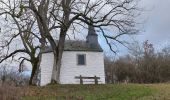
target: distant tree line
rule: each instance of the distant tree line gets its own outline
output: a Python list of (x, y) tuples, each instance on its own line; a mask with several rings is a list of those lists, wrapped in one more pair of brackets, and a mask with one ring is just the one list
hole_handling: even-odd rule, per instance
[(141, 45), (137, 42), (136, 42), (129, 46), (129, 50), (130, 50), (128, 55), (121, 57), (118, 59), (114, 61), (115, 60), (112, 60), (108, 57), (105, 58), (105, 65), (106, 79), (107, 83), (123, 82), (140, 83), (154, 83), (169, 82), (170, 80), (170, 47), (168, 47), (164, 48), (160, 51), (155, 52), (155, 50), (152, 44), (147, 41), (146, 41), (142, 44), (144, 45)]

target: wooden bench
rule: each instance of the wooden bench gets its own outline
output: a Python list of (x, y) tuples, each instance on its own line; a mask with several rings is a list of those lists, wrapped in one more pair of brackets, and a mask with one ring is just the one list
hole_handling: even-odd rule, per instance
[(80, 79), (80, 84), (83, 84), (83, 79), (94, 79), (95, 84), (98, 84), (99, 81), (97, 81), (101, 78), (99, 77), (95, 77), (97, 76), (91, 77), (86, 77), (79, 75), (81, 76), (77, 76), (74, 78), (79, 79)]

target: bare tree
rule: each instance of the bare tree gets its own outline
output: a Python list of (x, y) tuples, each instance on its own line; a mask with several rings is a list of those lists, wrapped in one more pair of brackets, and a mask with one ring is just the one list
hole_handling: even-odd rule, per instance
[[(92, 26), (99, 29), (103, 35), (103, 36), (106, 40), (107, 43), (112, 51), (114, 51), (113, 49), (110, 41), (113, 40), (121, 44), (123, 44), (122, 42), (118, 40), (119, 37), (126, 34), (133, 34), (137, 31), (133, 28), (135, 25), (134, 18), (136, 14), (134, 13), (137, 13), (133, 11), (137, 11), (136, 6), (135, 0), (125, 0), (121, 1), (117, 0), (88, 0), (84, 1), (80, 0), (58, 0), (54, 1), (48, 0), (29, 0), (29, 6), (26, 7), (30, 9), (34, 12), (39, 26), (40, 32), (50, 43), (52, 47), (54, 54), (55, 60), (54, 64), (54, 68), (57, 71), (52, 73), (55, 74), (57, 73), (56, 77), (53, 77), (54, 80), (59, 81), (60, 69), (61, 59), (63, 51), (65, 39), (66, 39), (67, 33), (70, 28), (74, 28), (75, 26), (79, 26), (86, 27), (87, 25)], [(104, 28), (106, 27), (111, 27), (116, 29), (114, 30), (119, 30), (119, 34), (106, 34)], [(54, 37), (52, 37), (52, 30), (58, 30), (58, 31), (57, 35), (59, 35), (59, 41), (57, 44), (54, 40)]]
[(16, 42), (13, 40), (19, 37), (23, 46), (23, 47), (13, 51), (14, 52), (8, 52), (1, 58), (0, 59), (0, 63), (1, 63), (7, 59), (12, 58), (17, 54), (20, 53), (24, 53), (29, 56), (22, 56), (17, 60), (20, 60), (20, 65), (19, 71), (21, 72), (23, 68), (22, 67), (23, 63), (26, 61), (30, 62), (32, 66), (32, 71), (29, 84), (31, 85), (33, 84), (33, 80), (34, 76), (36, 79), (36, 74), (35, 74), (39, 68), (40, 58), (41, 60), (41, 53), (40, 55), (39, 50), (40, 46), (38, 44), (34, 44), (36, 40), (40, 40), (39, 33), (36, 33), (36, 30), (37, 32), (35, 25), (36, 25), (36, 21), (33, 17), (29, 17), (31, 16), (29, 11), (24, 10), (24, 9), (20, 0), (16, 0), (12, 1), (10, 0), (6, 0), (8, 1), (0, 1), (0, 5), (2, 5), (2, 7), (0, 13), (2, 19), (4, 19), (2, 23), (8, 23), (9, 27), (9, 31), (0, 32), (2, 33), (0, 34), (8, 35), (10, 36), (8, 40), (5, 41), (1, 46), (2, 49), (6, 49), (7, 51), (10, 49), (10, 45), (14, 42)]
[[(96, 29), (100, 30), (100, 32), (105, 39), (111, 50), (115, 52), (113, 48), (114, 42), (117, 42), (124, 45), (123, 41), (119, 41), (119, 37), (123, 35), (129, 35), (134, 34), (138, 31), (134, 28), (136, 23), (135, 24), (134, 18), (138, 15), (137, 2), (136, 0), (7, 0), (7, 2), (1, 1), (1, 3), (7, 8), (2, 8), (1, 14), (9, 14), (13, 19), (17, 26), (19, 30), (19, 34), (22, 40), (25, 47), (24, 51), (16, 51), (13, 53), (20, 52), (25, 52), (31, 56), (34, 56), (30, 52), (30, 50), (36, 51), (36, 47), (27, 42), (27, 35), (21, 35), (26, 33), (36, 37), (38, 36), (34, 34), (33, 30), (29, 31), (23, 32), (23, 24), (17, 22), (27, 23), (24, 21), (30, 22), (31, 18), (35, 19), (33, 24), (38, 26), (38, 31), (40, 38), (38, 38), (41, 44), (40, 48), (40, 52), (45, 49), (46, 41), (47, 39), (50, 44), (53, 50), (54, 56), (54, 68), (53, 76), (52, 80), (59, 81), (62, 53), (63, 54), (64, 45), (66, 38), (68, 35), (68, 31), (71, 30), (75, 33), (76, 29), (75, 27), (82, 27), (87, 28), (87, 26), (95, 27)], [(59, 40), (56, 44), (54, 34), (59, 36)], [(108, 30), (109, 28), (114, 29), (108, 33), (104, 30), (107, 28)], [(33, 69), (33, 73), (34, 75), (37, 69)], [(33, 57), (33, 59), (42, 57), (40, 56)], [(26, 15), (29, 11), (29, 17)], [(115, 35), (116, 30), (119, 32)], [(24, 15), (27, 16), (22, 19)], [(33, 47), (35, 49), (29, 49)], [(10, 5), (13, 3), (15, 5)]]

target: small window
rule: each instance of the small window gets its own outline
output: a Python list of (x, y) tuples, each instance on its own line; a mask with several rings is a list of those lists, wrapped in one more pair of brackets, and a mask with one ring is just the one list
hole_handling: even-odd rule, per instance
[(78, 54), (77, 57), (78, 62), (77, 60), (78, 65), (85, 65), (86, 63), (86, 55), (82, 54)]

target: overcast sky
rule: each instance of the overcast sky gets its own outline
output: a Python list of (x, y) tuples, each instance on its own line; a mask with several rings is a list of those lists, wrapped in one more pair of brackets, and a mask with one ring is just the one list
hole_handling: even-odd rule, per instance
[(169, 40), (170, 42), (170, 33), (169, 35), (170, 29), (170, 0), (144, 0), (142, 1), (143, 3), (143, 7), (147, 9), (151, 9), (151, 11), (146, 11), (147, 15), (143, 14), (143, 16), (148, 17), (148, 19), (146, 23), (145, 22), (143, 26), (144, 30), (143, 28), (144, 31), (140, 33), (140, 35), (136, 38), (139, 39), (141, 41), (147, 40), (147, 39), (153, 43), (154, 43), (154, 44), (158, 49), (158, 47), (162, 47), (164, 45), (168, 45), (168, 41), (170, 44)]
[[(132, 37), (125, 38), (128, 42), (132, 42), (132, 38), (135, 40), (140, 41), (138, 42), (142, 43), (146, 40), (148, 40), (152, 43), (153, 43), (156, 50), (160, 50), (162, 48), (166, 46), (170, 46), (170, 0), (141, 0), (139, 4), (141, 6), (139, 7), (144, 9), (140, 16), (140, 17), (137, 18), (138, 23), (139, 22), (143, 22), (137, 27), (140, 27), (140, 33), (137, 33), (139, 34)], [(128, 52), (128, 51), (125, 47), (121, 46), (119, 46), (118, 49), (118, 56), (127, 54)], [(102, 40), (100, 40), (100, 43), (103, 43)]]
[[(132, 42), (132, 39), (136, 40), (141, 43), (142, 43), (146, 40), (148, 40), (155, 45), (153, 46), (158, 50), (166, 46), (170, 46), (170, 0), (141, 0), (139, 4), (141, 6), (139, 7), (144, 9), (142, 13), (141, 12), (141, 16), (137, 18), (138, 23), (139, 22), (141, 22), (143, 23), (137, 26), (140, 28), (140, 33), (137, 35), (128, 37), (124, 37), (123, 39), (129, 41), (127, 42)], [(128, 52), (127, 48), (121, 45), (118, 45), (116, 51), (118, 51), (118, 57), (124, 55), (126, 55)], [(99, 41), (102, 46), (106, 52), (110, 52), (108, 48), (107, 50), (107, 45), (105, 44), (104, 43), (105, 40), (101, 38), (100, 37)], [(83, 37), (85, 37), (84, 35)]]

